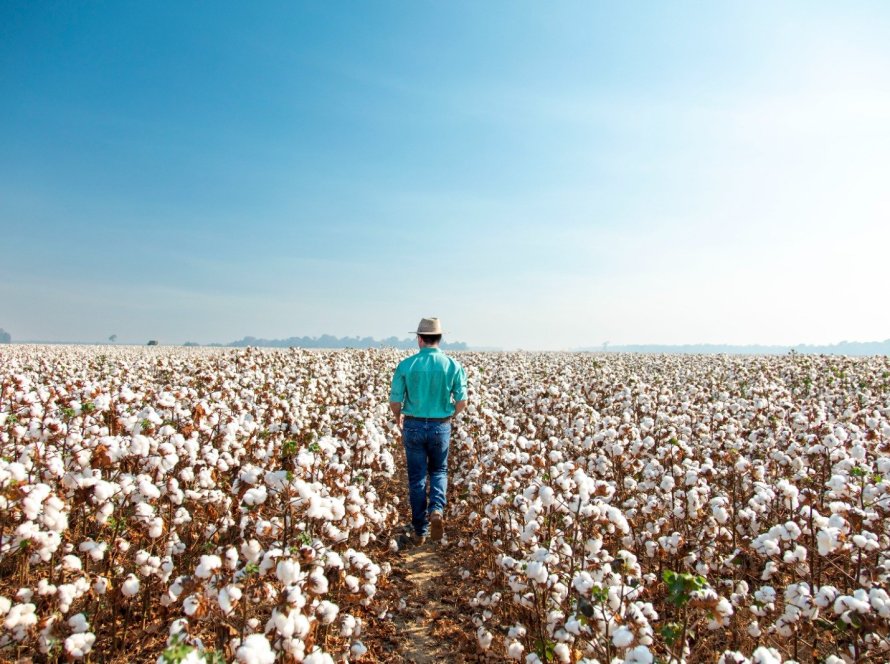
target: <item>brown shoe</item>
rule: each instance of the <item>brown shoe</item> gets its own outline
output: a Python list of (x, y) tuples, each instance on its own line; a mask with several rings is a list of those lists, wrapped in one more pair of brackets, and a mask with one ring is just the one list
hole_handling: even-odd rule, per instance
[(421, 546), (425, 544), (428, 538), (428, 535), (420, 535), (414, 534), (412, 540), (414, 546)]
[(440, 541), (443, 536), (444, 525), (442, 511), (436, 510), (430, 514), (430, 534), (433, 541)]

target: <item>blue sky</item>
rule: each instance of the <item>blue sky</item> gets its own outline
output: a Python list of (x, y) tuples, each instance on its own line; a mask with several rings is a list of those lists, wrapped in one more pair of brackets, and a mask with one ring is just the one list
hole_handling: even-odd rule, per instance
[(319, 334), (405, 336), (421, 316), (439, 315), (452, 339), (505, 348), (560, 349), (604, 343), (822, 343), (890, 338), (886, 259), (890, 235), (890, 5), (880, 2), (627, 2), (272, 3), (6, 2), (0, 5), (0, 323), (16, 339), (101, 341), (114, 332), (121, 341), (229, 341), (247, 335), (269, 338)]

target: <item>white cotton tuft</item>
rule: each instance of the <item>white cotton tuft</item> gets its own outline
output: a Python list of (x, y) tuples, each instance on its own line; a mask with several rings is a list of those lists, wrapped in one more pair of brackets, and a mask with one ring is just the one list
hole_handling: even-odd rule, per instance
[(216, 555), (202, 555), (198, 566), (195, 571), (195, 576), (205, 579), (211, 577), (214, 571), (222, 567), (222, 561), (220, 557)]
[(488, 650), (491, 645), (493, 638), (492, 633), (480, 626), (477, 630), (476, 635), (479, 646), (483, 651)]
[(293, 585), (299, 579), (300, 571), (300, 564), (296, 561), (288, 559), (284, 559), (279, 561), (276, 568), (276, 577), (285, 585)]
[(317, 647), (303, 659), (303, 664), (334, 664), (334, 660), (329, 654), (324, 652)]
[(91, 650), (96, 638), (95, 635), (89, 632), (75, 633), (65, 639), (64, 645), (66, 653), (71, 657), (75, 659), (80, 659), (86, 656)]
[(571, 653), (569, 648), (567, 644), (563, 643), (557, 643), (553, 648), (554, 655), (561, 664), (569, 664), (571, 661)]
[(754, 651), (752, 655), (752, 664), (782, 664), (782, 659), (777, 650), (761, 646)]
[(612, 643), (618, 648), (625, 648), (633, 642), (634, 638), (634, 634), (626, 626), (621, 626), (612, 634)]
[(82, 562), (77, 556), (69, 554), (63, 557), (61, 563), (63, 568), (73, 571), (80, 571), (82, 568)]
[(631, 649), (627, 652), (624, 660), (624, 664), (652, 664), (654, 661), (654, 657), (646, 645), (638, 645)]
[(247, 636), (238, 648), (236, 652), (236, 660), (244, 664), (274, 664), (276, 657), (268, 641), (264, 635), (260, 634), (252, 634)]
[(79, 613), (68, 619), (68, 623), (74, 633), (85, 633), (89, 628), (89, 624), (84, 613)]
[(331, 623), (336, 619), (339, 612), (339, 606), (329, 601), (325, 600), (320, 602), (316, 610), (318, 616), (321, 623), (326, 625)]
[(140, 591), (140, 580), (131, 572), (121, 586), (121, 591), (125, 597), (130, 597), (134, 596)]
[(517, 660), (521, 660), (524, 647), (520, 642), (514, 640), (507, 645), (507, 656), (511, 659)]

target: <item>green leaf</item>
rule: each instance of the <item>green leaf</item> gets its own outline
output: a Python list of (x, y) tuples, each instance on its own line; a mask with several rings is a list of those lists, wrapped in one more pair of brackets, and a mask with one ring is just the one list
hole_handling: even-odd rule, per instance
[(682, 625), (673, 621), (672, 623), (668, 623), (662, 626), (659, 631), (667, 644), (673, 646), (682, 633)]
[(677, 573), (666, 569), (663, 573), (663, 578), (668, 588), (668, 601), (676, 606), (681, 607), (688, 603), (691, 598), (691, 593), (707, 587), (707, 581), (703, 576), (686, 573)]

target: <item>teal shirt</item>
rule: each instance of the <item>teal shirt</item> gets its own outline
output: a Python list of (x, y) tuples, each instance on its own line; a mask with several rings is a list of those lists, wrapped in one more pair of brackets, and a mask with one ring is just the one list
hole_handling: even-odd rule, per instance
[(437, 348), (425, 347), (415, 354), (401, 361), (394, 372), (390, 395), (390, 402), (403, 403), (402, 413), (409, 416), (431, 418), (443, 418), (452, 416), (455, 411), (454, 402), (466, 400), (466, 374), (461, 364)]

